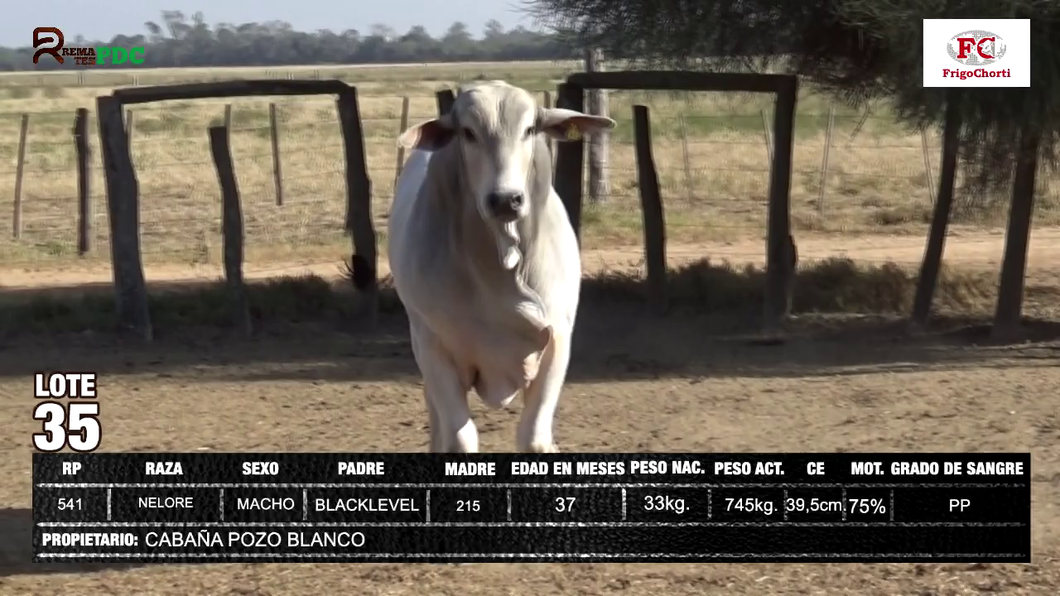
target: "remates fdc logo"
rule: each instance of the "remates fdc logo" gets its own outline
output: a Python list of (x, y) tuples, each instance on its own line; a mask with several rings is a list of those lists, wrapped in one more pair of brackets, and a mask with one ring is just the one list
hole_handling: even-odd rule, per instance
[(82, 46), (66, 47), (64, 33), (57, 27), (38, 27), (33, 29), (33, 47), (37, 48), (33, 56), (33, 63), (38, 64), (41, 57), (48, 55), (52, 56), (59, 64), (65, 64), (66, 58), (72, 58), (77, 65), (83, 66), (104, 65), (108, 64), (108, 59), (111, 65), (119, 65), (127, 63), (140, 65), (144, 62), (145, 47), (99, 46), (94, 47)]
[(1030, 21), (1026, 19), (924, 19), (924, 63), (923, 82), (925, 87), (1030, 87)]

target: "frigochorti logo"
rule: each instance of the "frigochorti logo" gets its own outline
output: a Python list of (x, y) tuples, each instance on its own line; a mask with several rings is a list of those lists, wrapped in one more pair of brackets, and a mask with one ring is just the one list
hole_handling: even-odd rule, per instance
[(956, 78), (960, 80), (987, 78), (1011, 78), (1011, 68), (999, 69), (994, 65), (1004, 57), (1008, 46), (1000, 35), (986, 30), (975, 29), (965, 31), (951, 37), (947, 44), (947, 51), (951, 59), (968, 68), (943, 68), (943, 78)]
[(1004, 57), (1007, 47), (1003, 39), (995, 33), (981, 30), (971, 30), (953, 36), (949, 41), (947, 50), (951, 58), (965, 66), (987, 66), (995, 63)]
[(977, 18), (959, 19), (923, 19), (922, 43), (923, 57), (922, 73), (924, 87), (959, 88), (1029, 88), (1031, 84), (1031, 19)]

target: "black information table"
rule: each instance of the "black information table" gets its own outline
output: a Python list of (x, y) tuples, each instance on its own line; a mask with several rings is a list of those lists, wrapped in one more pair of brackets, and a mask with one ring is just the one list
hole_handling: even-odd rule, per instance
[(875, 561), (1030, 561), (1030, 455), (1009, 453), (899, 454), (383, 454), (233, 453), (33, 454), (34, 561), (246, 562), (251, 561)]

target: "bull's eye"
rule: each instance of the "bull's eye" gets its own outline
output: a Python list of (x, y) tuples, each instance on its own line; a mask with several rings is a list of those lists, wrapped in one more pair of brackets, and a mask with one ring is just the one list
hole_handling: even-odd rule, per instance
[(528, 138), (532, 136), (536, 133), (536, 127), (534, 126), (529, 126), (524, 132), (524, 138)]
[(476, 142), (476, 138), (474, 134), (471, 130), (467, 128), (463, 128), (462, 134), (467, 141), (472, 143)]

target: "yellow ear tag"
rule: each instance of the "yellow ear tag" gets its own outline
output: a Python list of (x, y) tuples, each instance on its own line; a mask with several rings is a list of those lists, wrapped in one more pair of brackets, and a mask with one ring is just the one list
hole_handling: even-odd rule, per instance
[(580, 131), (576, 125), (572, 123), (568, 127), (566, 134), (566, 138), (571, 141), (576, 141), (582, 138)]

